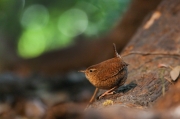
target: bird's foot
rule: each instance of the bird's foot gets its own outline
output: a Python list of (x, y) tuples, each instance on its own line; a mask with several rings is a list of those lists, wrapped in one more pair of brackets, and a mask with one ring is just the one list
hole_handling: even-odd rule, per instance
[(102, 94), (99, 96), (98, 95), (98, 99), (100, 99), (104, 97), (105, 96), (115, 94), (117, 93), (115, 91), (107, 92), (106, 90), (106, 92)]

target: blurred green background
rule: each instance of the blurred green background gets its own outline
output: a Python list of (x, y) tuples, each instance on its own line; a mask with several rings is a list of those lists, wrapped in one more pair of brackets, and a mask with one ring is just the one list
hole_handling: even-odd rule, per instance
[(75, 37), (81, 35), (84, 37), (97, 37), (104, 34), (113, 28), (117, 24), (115, 24), (121, 17), (127, 8), (131, 0), (50, 0), (0, 0), (0, 37), (1, 41), (0, 46), (2, 51), (3, 44), (3, 40), (10, 42), (15, 47), (16, 51), (15, 51), (20, 57), (27, 58), (33, 58), (38, 56), (45, 52), (56, 49), (63, 48), (69, 45), (73, 44)]

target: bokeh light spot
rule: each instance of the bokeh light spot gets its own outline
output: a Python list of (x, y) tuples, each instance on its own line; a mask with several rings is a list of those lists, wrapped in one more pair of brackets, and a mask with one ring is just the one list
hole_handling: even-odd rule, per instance
[(71, 9), (65, 12), (59, 17), (58, 26), (59, 31), (65, 35), (70, 37), (74, 37), (84, 32), (86, 29), (88, 25), (88, 19), (87, 14), (83, 11), (82, 10), (73, 8), (74, 9)]
[(27, 30), (27, 31), (23, 33), (23, 34), (20, 38), (18, 44), (18, 52), (21, 57), (26, 58), (31, 58), (36, 57), (43, 53), (45, 49), (46, 43), (45, 37), (44, 37), (42, 32), (44, 31), (41, 30)]
[(48, 23), (49, 19), (49, 13), (47, 9), (43, 5), (39, 5), (35, 4), (37, 5), (33, 5), (27, 8), (24, 12), (21, 19), (21, 23), (24, 28), (28, 28), (28, 29), (30, 28), (35, 29), (39, 29), (43, 27)]

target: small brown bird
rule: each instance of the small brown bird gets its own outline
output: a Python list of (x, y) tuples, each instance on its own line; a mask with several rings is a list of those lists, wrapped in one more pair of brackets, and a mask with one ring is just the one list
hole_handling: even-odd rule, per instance
[(93, 102), (98, 91), (98, 89), (107, 89), (108, 91), (99, 96), (99, 99), (106, 95), (113, 94), (116, 89), (120, 86), (122, 86), (125, 82), (127, 78), (127, 68), (128, 64), (124, 62), (120, 55), (117, 53), (115, 44), (113, 44), (114, 48), (115, 57), (108, 60), (107, 60), (95, 65), (93, 65), (89, 67), (85, 70), (80, 71), (80, 72), (84, 72), (86, 77), (96, 88), (96, 89), (89, 103), (91, 103)]

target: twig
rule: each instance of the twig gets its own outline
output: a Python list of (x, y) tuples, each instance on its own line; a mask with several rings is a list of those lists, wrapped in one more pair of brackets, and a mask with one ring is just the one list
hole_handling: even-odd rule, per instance
[(174, 84), (169, 78), (165, 77), (163, 78), (165, 79), (172, 84)]
[(172, 70), (173, 70), (173, 67), (169, 65), (165, 64), (160, 64), (159, 63), (158, 68), (164, 68), (162, 67), (169, 68)]
[(160, 78), (162, 82), (162, 91), (163, 97), (165, 94), (165, 85), (163, 79), (163, 75), (165, 70), (163, 68), (161, 71)]
[(146, 52), (136, 51), (132, 51), (128, 53), (121, 56), (123, 57), (134, 54), (147, 55), (169, 55), (176, 56), (180, 56), (180, 53), (176, 53), (164, 52)]
[(173, 69), (173, 67), (169, 65), (169, 69), (170, 67), (172, 71)]

